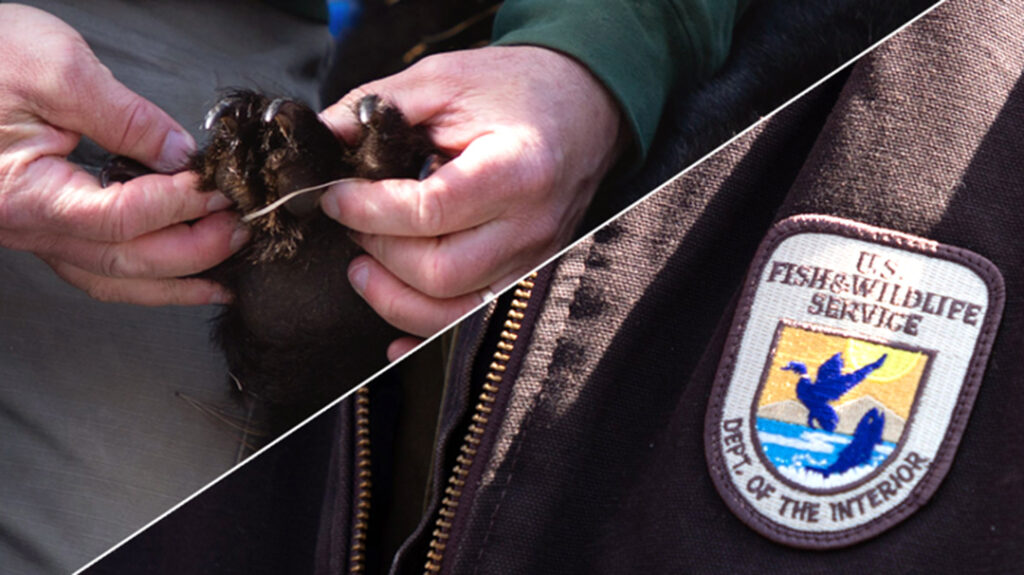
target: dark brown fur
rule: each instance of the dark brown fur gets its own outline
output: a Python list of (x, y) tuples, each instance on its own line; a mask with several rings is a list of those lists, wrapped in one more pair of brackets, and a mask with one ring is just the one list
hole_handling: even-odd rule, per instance
[[(268, 433), (274, 435), (328, 403), (385, 365), (387, 344), (401, 333), (384, 322), (352, 288), (347, 278), (347, 265), (360, 251), (340, 224), (326, 217), (318, 207), (319, 192), (310, 192), (248, 223), (253, 236), (244, 248), (222, 264), (200, 275), (225, 285), (234, 296), (214, 325), (213, 338), (224, 351), (234, 384), (266, 408)], [(359, 103), (356, 112), (365, 120), (362, 140), (351, 149), (343, 145), (308, 106), (291, 100), (273, 100), (252, 91), (235, 91), (225, 96), (210, 113), (206, 124), (212, 135), (205, 147), (195, 154), (188, 167), (200, 175), (200, 190), (224, 192), (243, 215), (259, 210), (292, 191), (347, 177), (373, 179), (418, 177), (439, 158), (424, 128), (410, 127), (399, 111), (371, 95)], [(103, 180), (125, 180), (139, 174), (140, 165), (116, 158), (104, 168)]]
[[(204, 275), (225, 285), (236, 296), (218, 320), (213, 335), (225, 352), (229, 368), (244, 391), (269, 405), (276, 414), (274, 427), (285, 427), (348, 390), (384, 365), (386, 345), (400, 334), (381, 320), (353, 290), (346, 276), (347, 265), (361, 250), (348, 238), (346, 229), (323, 214), (316, 203), (319, 193), (314, 191), (248, 223), (253, 235), (245, 249)], [(371, 96), (364, 100), (365, 133), (357, 146), (347, 150), (308, 106), (292, 101), (281, 101), (271, 118), (263, 118), (273, 101), (253, 92), (233, 92), (213, 110), (212, 139), (193, 159), (189, 167), (200, 175), (200, 190), (222, 190), (244, 215), (256, 211), (292, 191), (343, 178), (416, 178), (434, 151), (426, 131), (409, 127), (400, 112)]]

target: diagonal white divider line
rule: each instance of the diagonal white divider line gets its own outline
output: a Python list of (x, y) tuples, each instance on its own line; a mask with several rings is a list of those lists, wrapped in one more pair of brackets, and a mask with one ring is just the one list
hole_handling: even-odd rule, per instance
[[(506, 287), (499, 296), (507, 291), (529, 275), (553, 262), (589, 236), (608, 225), (644, 201), (751, 131), (881, 45), (900, 32), (948, 1), (940, 0), (839, 66), (816, 82), (756, 121), (673, 176), (657, 187), (611, 217), (605, 222), (564, 248)], [(435, 340), (454, 326), (495, 300), (489, 299), (471, 310), (394, 361), (385, 366), (345, 393), (243, 461), (237, 464), (112, 547), (76, 571), (71, 575), (80, 575), (86, 570), (161, 520), (203, 493), (211, 487), (264, 453), (318, 416), (335, 407), (356, 391)]]

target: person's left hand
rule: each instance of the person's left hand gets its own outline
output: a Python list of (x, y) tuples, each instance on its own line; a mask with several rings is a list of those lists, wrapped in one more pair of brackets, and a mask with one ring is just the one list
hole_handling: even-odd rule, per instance
[[(423, 181), (393, 180), (337, 183), (323, 197), (320, 203), (327, 214), (353, 230), (352, 238), (368, 252), (350, 263), (349, 278), (356, 290), (389, 323), (418, 336), (430, 336), (504, 288), (567, 244), (603, 176), (616, 160), (623, 143), (619, 106), (603, 86), (579, 62), (554, 51), (533, 47), (491, 47), (432, 56), (401, 73), (360, 87), (321, 114), (336, 133), (351, 141), (360, 131), (352, 108), (366, 94), (376, 94), (396, 105), (412, 124), (426, 124), (436, 145), (454, 158)], [(418, 342), (406, 337), (392, 344), (387, 355), (393, 360)]]

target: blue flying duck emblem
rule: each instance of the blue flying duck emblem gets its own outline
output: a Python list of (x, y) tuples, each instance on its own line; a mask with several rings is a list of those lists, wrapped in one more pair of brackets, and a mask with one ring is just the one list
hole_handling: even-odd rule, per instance
[(906, 518), (929, 498), (949, 468), (979, 386), (1007, 291), (997, 269), (978, 254), (923, 238), (820, 215), (800, 215), (779, 222), (766, 237), (751, 264), (722, 353), (705, 420), (705, 450), (710, 478), (730, 509), (751, 528), (771, 540), (804, 549), (835, 549), (873, 537)]
[(840, 351), (831, 357), (818, 368), (816, 380), (812, 382), (807, 376), (807, 369), (804, 363), (792, 361), (781, 369), (787, 371), (792, 371), (801, 375), (796, 388), (798, 398), (808, 410), (807, 426), (813, 428), (816, 421), (819, 428), (833, 433), (839, 420), (835, 410), (828, 404), (839, 399), (861, 382), (872, 372), (881, 367), (887, 358), (887, 354), (883, 354), (878, 360), (851, 373), (842, 374), (844, 362)]

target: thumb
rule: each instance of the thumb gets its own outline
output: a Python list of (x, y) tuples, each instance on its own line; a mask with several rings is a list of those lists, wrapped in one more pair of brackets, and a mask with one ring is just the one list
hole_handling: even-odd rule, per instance
[(357, 140), (362, 129), (357, 119), (357, 105), (365, 96), (375, 95), (399, 109), (409, 124), (416, 125), (426, 122), (441, 112), (451, 101), (451, 90), (443, 79), (451, 75), (449, 61), (459, 57), (439, 58), (435, 56), (426, 59), (401, 72), (363, 85), (352, 90), (340, 100), (322, 111), (320, 117), (334, 133), (351, 143)]
[(183, 168), (195, 147), (194, 139), (181, 126), (156, 105), (135, 93), (116, 80), (108, 68), (94, 57), (82, 59), (75, 73), (74, 91), (69, 95), (66, 90), (59, 96), (65, 101), (47, 106), (47, 122), (88, 137), (110, 152), (130, 157), (159, 172), (174, 172)]

